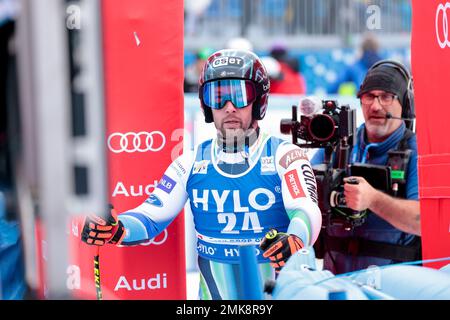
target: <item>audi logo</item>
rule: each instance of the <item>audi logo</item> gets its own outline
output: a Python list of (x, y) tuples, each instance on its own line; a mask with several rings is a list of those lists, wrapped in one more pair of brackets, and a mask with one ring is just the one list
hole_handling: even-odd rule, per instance
[(445, 5), (441, 4), (440, 3), (437, 9), (435, 21), (436, 33), (438, 43), (441, 48), (449, 47), (450, 49), (450, 43), (449, 26), (448, 17), (447, 12), (448, 14), (448, 9), (450, 9), (450, 4), (448, 1)]
[[(141, 152), (156, 152), (160, 151), (164, 147), (166, 143), (166, 139), (163, 133), (159, 131), (147, 132), (143, 131), (138, 133), (131, 132), (127, 133), (114, 133), (110, 135), (107, 142), (110, 150), (115, 153), (120, 153), (124, 152), (128, 153)], [(160, 136), (160, 139), (155, 137)]]
[(168, 237), (168, 233), (167, 229), (163, 229), (165, 230), (159, 235), (163, 235), (161, 240), (160, 238), (157, 242), (156, 237), (149, 240), (148, 242), (142, 243), (139, 245), (145, 246), (152, 245), (150, 244), (157, 245), (161, 245), (166, 241)]

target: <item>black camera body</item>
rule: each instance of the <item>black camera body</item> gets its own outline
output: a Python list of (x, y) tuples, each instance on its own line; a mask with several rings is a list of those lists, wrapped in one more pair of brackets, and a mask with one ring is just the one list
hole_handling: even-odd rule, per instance
[(292, 106), (292, 119), (282, 119), (280, 125), (280, 133), (292, 135), (292, 142), (302, 148), (323, 148), (325, 157), (323, 163), (312, 166), (315, 175), (318, 194), (318, 204), (322, 214), (323, 228), (332, 225), (341, 225), (348, 230), (364, 223), (364, 216), (361, 212), (353, 211), (346, 206), (343, 194), (344, 177), (348, 176), (348, 164), (349, 156), (354, 144), (356, 131), (356, 110), (347, 105), (339, 106), (336, 100), (323, 100), (321, 108), (323, 112), (309, 115), (302, 115), (299, 122), (297, 116), (297, 106)]
[[(293, 105), (293, 114), (292, 119), (282, 119), (280, 125), (281, 134), (291, 134), (293, 138), (293, 142), (301, 147), (310, 148), (324, 148), (330, 146), (337, 145), (341, 139), (347, 139), (353, 136), (356, 130), (356, 111), (347, 105), (339, 106), (337, 100), (324, 100), (322, 103), (323, 112), (311, 115), (302, 115), (299, 123), (297, 120), (297, 107)], [(298, 143), (298, 139), (304, 140), (304, 143)]]

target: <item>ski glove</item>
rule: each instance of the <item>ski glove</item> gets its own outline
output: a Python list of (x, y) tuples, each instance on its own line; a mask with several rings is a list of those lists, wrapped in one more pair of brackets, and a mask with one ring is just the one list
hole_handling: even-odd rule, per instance
[(108, 215), (106, 220), (96, 215), (90, 215), (85, 218), (84, 226), (81, 235), (81, 240), (86, 243), (90, 245), (96, 245), (101, 246), (107, 243), (116, 244), (116, 245), (120, 244), (123, 239), (125, 235), (125, 231), (122, 222), (118, 220), (117, 214), (115, 210), (111, 204), (110, 206), (110, 211)]
[(264, 251), (262, 257), (269, 258), (271, 266), (275, 269), (276, 273), (279, 273), (291, 255), (300, 250), (304, 245), (300, 238), (296, 235), (279, 232), (275, 229), (272, 229), (267, 232), (265, 236), (260, 243), (260, 248)]

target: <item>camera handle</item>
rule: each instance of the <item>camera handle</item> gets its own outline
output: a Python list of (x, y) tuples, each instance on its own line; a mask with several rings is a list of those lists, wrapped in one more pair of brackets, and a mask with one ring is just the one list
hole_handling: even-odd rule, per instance
[(339, 169), (347, 169), (349, 153), (350, 153), (350, 146), (348, 142), (348, 137), (344, 136), (340, 141), (338, 157), (337, 165)]
[(326, 146), (324, 149), (324, 158), (323, 163), (326, 164), (327, 168), (331, 166), (330, 165), (332, 161), (332, 157), (334, 150), (333, 146)]
[(356, 185), (360, 183), (359, 182), (356, 178), (352, 177), (353, 178), (349, 178), (346, 182), (347, 183)]

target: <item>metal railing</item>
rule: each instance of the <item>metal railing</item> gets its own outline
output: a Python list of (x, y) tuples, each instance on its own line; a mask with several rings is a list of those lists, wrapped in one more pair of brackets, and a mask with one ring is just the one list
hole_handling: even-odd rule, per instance
[(349, 36), (371, 31), (384, 35), (410, 34), (411, 28), (411, 0), (284, 0), (185, 0), (185, 34), (187, 46), (200, 40), (209, 40), (213, 43), (234, 37), (246, 37), (257, 47), (264, 47), (267, 40), (275, 37), (288, 39), (297, 37), (316, 38), (337, 37), (343, 40)]

